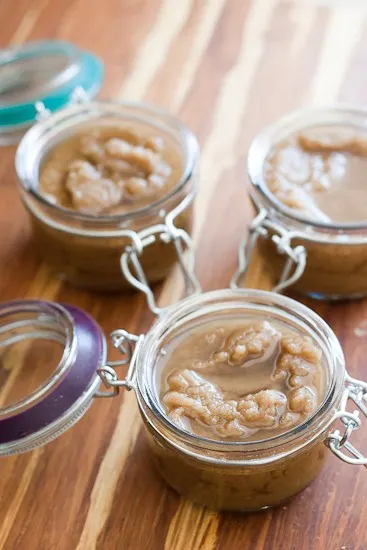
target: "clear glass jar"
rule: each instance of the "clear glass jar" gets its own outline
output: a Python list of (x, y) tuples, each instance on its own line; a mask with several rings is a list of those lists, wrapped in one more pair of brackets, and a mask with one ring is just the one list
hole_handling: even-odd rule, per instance
[[(367, 465), (367, 459), (350, 443), (350, 436), (362, 423), (356, 411), (348, 412), (351, 401), (367, 416), (367, 384), (350, 378), (346, 371), (344, 357), (338, 340), (328, 325), (314, 312), (293, 300), (275, 293), (253, 290), (220, 290), (185, 299), (163, 310), (152, 327), (146, 335), (133, 335), (119, 328), (111, 334), (113, 345), (124, 354), (120, 362), (106, 361), (102, 346), (93, 354), (94, 362), (90, 369), (98, 372), (107, 389), (106, 393), (95, 387), (95, 395), (102, 396), (116, 395), (121, 387), (136, 391), (140, 411), (157, 468), (168, 484), (181, 494), (200, 504), (213, 508), (230, 510), (257, 510), (282, 503), (304, 488), (316, 477), (324, 465), (329, 449), (346, 462)], [(261, 316), (281, 322), (310, 336), (321, 348), (326, 369), (327, 387), (323, 401), (314, 413), (302, 424), (282, 434), (258, 441), (229, 442), (205, 439), (177, 427), (167, 416), (160, 401), (157, 385), (157, 360), (163, 348), (176, 336), (195, 330), (198, 322), (233, 316), (239, 314)], [(37, 433), (27, 436), (27, 446), (22, 441), (22, 433), (12, 427), (7, 430), (8, 444), (3, 429), (3, 418), (0, 411), (0, 455), (23, 451), (42, 443)], [(72, 312), (77, 331), (92, 320), (74, 308)], [(114, 368), (118, 364), (129, 365), (125, 378), (119, 378)], [(98, 329), (93, 331), (89, 343), (89, 349), (95, 349), (94, 340), (100, 341), (101, 333)], [(40, 302), (38, 307), (47, 311), (50, 305)], [(343, 432), (334, 429), (337, 421), (341, 424)], [(4, 420), (11, 424), (12, 416), (9, 412)], [(78, 347), (75, 352), (77, 358), (82, 356)], [(90, 358), (85, 358), (82, 364), (91, 363)], [(13, 304), (2, 306), (11, 310)], [(53, 438), (58, 434), (54, 428)], [(62, 414), (58, 422), (63, 422)]]
[[(129, 288), (129, 283), (121, 272), (120, 259), (125, 250), (133, 248), (140, 257), (144, 247), (143, 238), (149, 239), (149, 246), (142, 256), (141, 265), (147, 279), (151, 284), (166, 277), (176, 260), (177, 249), (173, 241), (181, 237), (174, 234), (176, 228), (187, 236), (191, 232), (193, 221), (193, 202), (197, 187), (197, 171), (199, 148), (194, 134), (178, 120), (157, 108), (139, 103), (104, 101), (81, 101), (42, 119), (27, 132), (19, 145), (16, 156), (16, 166), (22, 199), (31, 217), (35, 243), (40, 256), (64, 279), (77, 286), (98, 291), (113, 292)], [(122, 123), (131, 125), (136, 124), (150, 132), (158, 131), (175, 149), (182, 159), (183, 171), (180, 180), (166, 195), (149, 205), (123, 214), (93, 216), (70, 210), (54, 204), (38, 191), (38, 180), (40, 168), (47, 155), (55, 146), (75, 133), (97, 125), (118, 125)]]
[(278, 144), (289, 136), (313, 127), (330, 126), (348, 127), (366, 132), (367, 128), (367, 110), (337, 106), (329, 108), (304, 109), (285, 116), (263, 130), (253, 140), (248, 153), (248, 171), (250, 183), (250, 195), (257, 211), (257, 215), (250, 227), (250, 234), (240, 245), (240, 267), (231, 283), (235, 288), (246, 271), (255, 242), (266, 259), (268, 269), (279, 282), (275, 290), (283, 290), (288, 286), (301, 293), (324, 299), (340, 299), (359, 298), (367, 294), (367, 213), (365, 223), (327, 223), (306, 219), (279, 201), (270, 191), (265, 183), (264, 172), (264, 165), (270, 151)]

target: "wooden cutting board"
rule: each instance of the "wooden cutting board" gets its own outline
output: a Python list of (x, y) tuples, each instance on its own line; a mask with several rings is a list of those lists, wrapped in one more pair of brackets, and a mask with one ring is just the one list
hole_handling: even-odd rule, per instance
[[(245, 158), (251, 138), (264, 125), (286, 112), (300, 106), (331, 103), (338, 100), (367, 104), (367, 5), (363, 0), (104, 0), (0, 0), (0, 47), (48, 37), (66, 39), (95, 52), (106, 61), (106, 78), (102, 96), (154, 101), (178, 115), (197, 133), (202, 147), (201, 186), (197, 202), (195, 239), (198, 249), (197, 271), (205, 290), (226, 287), (235, 268), (238, 242), (253, 214), (246, 193)], [(285, 507), (251, 515), (221, 514), (204, 510), (177, 496), (159, 477), (152, 467), (133, 393), (123, 393), (117, 398), (97, 401), (82, 420), (70, 431), (44, 448), (25, 455), (0, 460), (0, 549), (7, 550), (367, 550), (367, 470), (346, 465), (331, 456), (325, 470), (314, 483)], [(153, 318), (140, 295), (101, 297), (72, 289), (59, 281), (34, 257), (27, 218), (18, 196), (14, 171), (14, 148), (0, 150), (0, 299), (43, 298), (74, 303), (93, 314), (106, 332), (121, 326), (135, 332), (147, 330)], [(334, 305), (307, 302), (326, 319), (342, 342), (351, 375), (367, 378), (367, 344), (360, 329), (367, 316), (367, 301)], [(251, 286), (266, 288), (268, 284), (261, 261), (254, 261), (250, 278)], [(159, 290), (162, 302), (179, 293), (180, 284), (173, 275)]]

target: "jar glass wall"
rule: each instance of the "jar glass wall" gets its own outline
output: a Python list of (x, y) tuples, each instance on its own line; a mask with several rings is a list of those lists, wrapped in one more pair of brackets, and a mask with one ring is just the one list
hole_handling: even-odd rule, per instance
[[(193, 222), (193, 203), (197, 185), (196, 171), (199, 153), (197, 141), (192, 132), (176, 119), (159, 109), (141, 104), (109, 102), (100, 101), (73, 105), (36, 124), (25, 136), (19, 146), (16, 157), (16, 165), (22, 199), (31, 217), (36, 247), (42, 258), (64, 279), (77, 286), (98, 291), (119, 291), (130, 287), (121, 272), (120, 258), (126, 247), (133, 242), (136, 233), (149, 227), (164, 224), (167, 215), (178, 207), (179, 212), (174, 220), (176, 226), (190, 233)], [(125, 213), (106, 215), (92, 215), (75, 211), (53, 203), (39, 191), (40, 170), (50, 151), (76, 133), (98, 126), (110, 126), (127, 125), (134, 127), (134, 123), (150, 132), (156, 132), (170, 143), (182, 161), (182, 174), (173, 188), (155, 202)], [(153, 283), (166, 277), (176, 260), (174, 247), (158, 239), (145, 251), (141, 261), (149, 282)]]

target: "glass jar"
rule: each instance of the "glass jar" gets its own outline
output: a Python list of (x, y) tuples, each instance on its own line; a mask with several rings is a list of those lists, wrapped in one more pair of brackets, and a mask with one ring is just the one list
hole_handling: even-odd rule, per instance
[[(193, 202), (197, 187), (197, 169), (199, 153), (198, 143), (193, 133), (178, 120), (158, 108), (140, 103), (105, 101), (89, 101), (82, 97), (80, 101), (51, 115), (47, 114), (25, 134), (19, 146), (16, 155), (16, 169), (20, 183), (21, 197), (31, 217), (35, 243), (39, 254), (62, 278), (74, 285), (91, 290), (112, 292), (127, 289), (130, 285), (121, 272), (120, 260), (124, 251), (134, 251), (142, 259), (139, 267), (144, 273), (145, 280), (152, 284), (165, 278), (176, 261), (176, 252), (190, 245), (189, 235), (193, 221)], [(177, 152), (182, 160), (183, 171), (179, 181), (166, 195), (150, 204), (127, 213), (95, 216), (74, 211), (52, 203), (38, 191), (38, 181), (40, 168), (50, 150), (75, 133), (97, 125), (117, 125), (122, 124), (137, 125), (148, 132), (158, 132)], [(143, 248), (149, 245), (148, 249), (142, 254)]]
[[(97, 396), (115, 395), (121, 387), (135, 391), (146, 432), (157, 468), (168, 484), (181, 494), (200, 504), (213, 508), (229, 510), (258, 510), (284, 502), (308, 485), (320, 473), (328, 454), (328, 448), (347, 463), (367, 465), (367, 460), (350, 442), (351, 434), (362, 425), (358, 412), (348, 410), (352, 402), (367, 416), (367, 384), (351, 378), (346, 372), (343, 354), (338, 340), (328, 325), (315, 313), (305, 306), (279, 294), (254, 290), (220, 290), (187, 298), (161, 311), (153, 326), (146, 335), (133, 335), (119, 328), (111, 334), (113, 344), (123, 355), (121, 361), (113, 363), (105, 359), (105, 345), (81, 362), (89, 364), (88, 377), (95, 368), (93, 380), (97, 379), (97, 371), (107, 389), (105, 393), (95, 384), (94, 391)], [(199, 322), (242, 314), (260, 316), (279, 321), (310, 336), (320, 347), (326, 369), (327, 387), (323, 401), (314, 413), (305, 422), (282, 434), (258, 441), (229, 442), (205, 439), (177, 427), (167, 416), (159, 399), (157, 385), (157, 359), (164, 348), (175, 336), (194, 331)], [(8, 422), (6, 436), (0, 428), (0, 454), (25, 451), (48, 440), (36, 434), (16, 429), (18, 412), (14, 407), (12, 411), (0, 412), (0, 427)], [(64, 311), (64, 316), (74, 324), (74, 330), (92, 323), (91, 339), (104, 342), (102, 334), (90, 318), (75, 308), (38, 302), (26, 302), (28, 308), (36, 308), (44, 324), (54, 323), (51, 311)], [(8, 345), (12, 327), (19, 326), (19, 318), (8, 316), (24, 306), (16, 303), (2, 306), (1, 311), (8, 315), (1, 345)], [(125, 378), (119, 378), (115, 370), (117, 364), (129, 365)], [(77, 337), (74, 351), (74, 366), (82, 356)], [(58, 430), (54, 420), (52, 436), (56, 437), (63, 429)], [(88, 398), (90, 385), (85, 381), (83, 387)], [(342, 432), (336, 429), (335, 422), (340, 422)], [(61, 412), (60, 423), (68, 412)], [(48, 418), (46, 408), (42, 419)], [(89, 341), (90, 350), (96, 347)], [(69, 378), (64, 374), (63, 383)], [(69, 354), (70, 345), (64, 353)], [(21, 311), (24, 320), (24, 307)]]
[(281, 203), (270, 191), (265, 183), (264, 166), (270, 151), (286, 138), (292, 135), (314, 127), (343, 127), (367, 132), (367, 110), (337, 106), (328, 108), (303, 109), (285, 116), (263, 130), (253, 140), (248, 153), (248, 171), (250, 183), (250, 195), (255, 207), (257, 215), (250, 226), (248, 233), (240, 245), (238, 270), (230, 284), (234, 289), (243, 278), (248, 266), (255, 244), (266, 260), (268, 269), (278, 283), (274, 290), (278, 291), (290, 287), (300, 293), (323, 299), (346, 299), (359, 298), (367, 294), (367, 213), (365, 221), (357, 223), (327, 223), (320, 221), (312, 221)]

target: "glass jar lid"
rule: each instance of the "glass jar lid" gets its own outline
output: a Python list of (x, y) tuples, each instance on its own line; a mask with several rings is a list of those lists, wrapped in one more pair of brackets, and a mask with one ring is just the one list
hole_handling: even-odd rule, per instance
[(2, 382), (0, 388), (0, 456), (32, 449), (51, 441), (75, 423), (87, 409), (100, 384), (98, 369), (105, 364), (106, 356), (106, 348), (105, 339), (101, 329), (91, 317), (83, 311), (73, 306), (68, 306), (47, 302), (34, 300), (5, 303), (0, 306), (0, 369)]
[(53, 40), (48, 41), (31, 42), (19, 47), (3, 50), (0, 54), (0, 144), (7, 144), (16, 142), (28, 127), (37, 120), (44, 110), (53, 112), (72, 102), (76, 90), (81, 89), (88, 97), (93, 98), (99, 92), (103, 78), (103, 64), (99, 58), (92, 54), (84, 51), (70, 43), (62, 41)]

